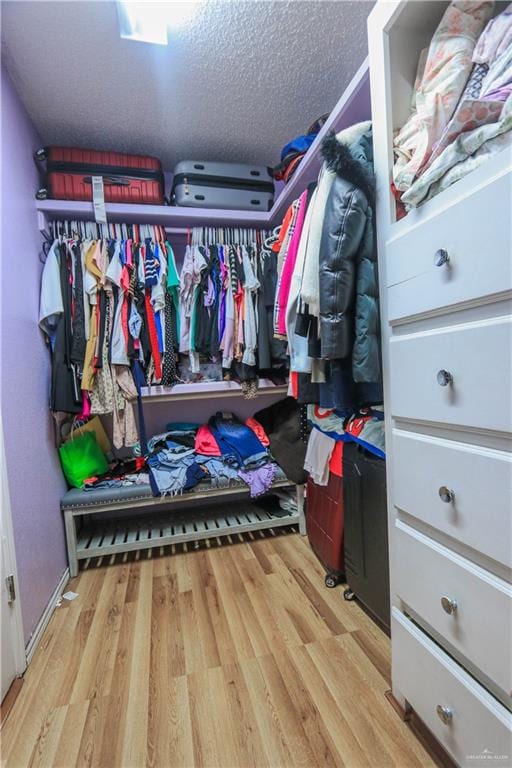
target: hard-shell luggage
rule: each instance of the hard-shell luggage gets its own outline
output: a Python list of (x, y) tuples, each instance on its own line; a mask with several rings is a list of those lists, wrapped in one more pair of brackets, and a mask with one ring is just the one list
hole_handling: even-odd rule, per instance
[(346, 580), (348, 587), (344, 594), (346, 599), (351, 599), (355, 596), (379, 622), (389, 631), (390, 616), (389, 567), (386, 486), (386, 466), (385, 461), (356, 444), (346, 443), (344, 447), (343, 468), (343, 493), (344, 499), (345, 533), (344, 539)]
[(171, 199), (171, 204), (176, 206), (238, 210), (270, 211), (274, 201), (274, 185), (271, 169), (264, 166), (216, 162), (182, 161), (175, 167)]
[(160, 161), (154, 157), (124, 154), (113, 152), (51, 146), (38, 151), (35, 156), (38, 161), (46, 161), (46, 185), (37, 194), (38, 199), (48, 198), (66, 200), (89, 201), (93, 199), (93, 177), (102, 176), (105, 202), (118, 203), (130, 203), (164, 205), (164, 178)]
[(309, 542), (313, 550), (326, 570), (325, 583), (327, 587), (335, 587), (343, 578), (345, 570), (344, 557), (344, 516), (343, 479), (331, 472), (327, 486), (319, 486), (310, 478), (307, 484), (307, 490), (306, 525)]

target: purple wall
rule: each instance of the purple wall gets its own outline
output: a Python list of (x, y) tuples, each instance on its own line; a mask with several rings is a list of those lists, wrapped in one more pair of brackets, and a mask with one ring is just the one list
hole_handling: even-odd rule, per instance
[(38, 317), (41, 265), (38, 256), (42, 242), (37, 227), (34, 193), (38, 186), (38, 176), (31, 153), (40, 146), (40, 140), (2, 65), (1, 82), (1, 122), (2, 200), (1, 305), (1, 404), (12, 516), (14, 531), (25, 642), (28, 641), (67, 565), (63, 527), (59, 501), (65, 486), (53, 441), (53, 430), (48, 408), (49, 376), (50, 371), (48, 354), (37, 324)]

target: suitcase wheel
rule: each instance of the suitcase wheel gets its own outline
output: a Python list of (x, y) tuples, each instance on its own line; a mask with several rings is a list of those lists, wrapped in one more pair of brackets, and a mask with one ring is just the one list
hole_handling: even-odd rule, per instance
[(41, 188), (37, 191), (36, 195), (36, 199), (41, 200), (49, 199), (48, 198), (48, 190), (45, 188)]
[(351, 601), (355, 599), (355, 594), (350, 588), (346, 588), (343, 593), (343, 596), (346, 601)]
[(339, 582), (337, 577), (333, 574), (328, 573), (325, 577), (324, 582), (326, 587), (329, 588), (333, 588), (337, 586)]
[(34, 157), (36, 161), (43, 161), (47, 159), (46, 151), (43, 147), (34, 153)]

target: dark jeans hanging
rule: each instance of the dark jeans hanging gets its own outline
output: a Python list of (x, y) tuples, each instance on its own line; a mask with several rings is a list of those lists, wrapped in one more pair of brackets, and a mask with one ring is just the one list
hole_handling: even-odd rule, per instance
[(52, 365), (51, 410), (55, 412), (80, 413), (82, 409), (82, 398), (77, 370), (71, 359), (72, 335), (71, 319), (72, 315), (71, 308), (72, 304), (71, 265), (65, 244), (61, 244), (58, 250), (60, 270), (60, 280), (63, 305), (63, 313), (58, 322), (52, 354)]

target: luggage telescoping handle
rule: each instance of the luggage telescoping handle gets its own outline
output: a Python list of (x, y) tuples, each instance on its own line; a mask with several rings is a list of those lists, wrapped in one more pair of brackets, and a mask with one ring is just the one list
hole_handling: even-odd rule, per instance
[[(102, 176), (104, 185), (126, 186), (130, 186), (130, 179), (127, 177)], [(92, 177), (83, 177), (83, 182), (87, 184), (92, 184)]]

